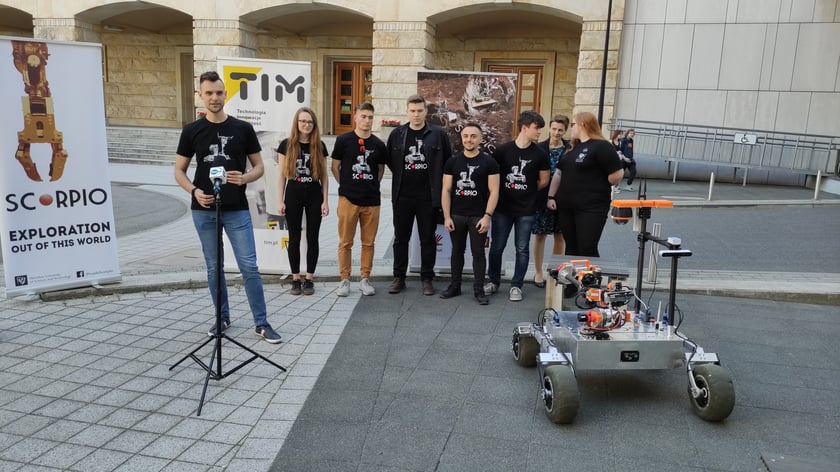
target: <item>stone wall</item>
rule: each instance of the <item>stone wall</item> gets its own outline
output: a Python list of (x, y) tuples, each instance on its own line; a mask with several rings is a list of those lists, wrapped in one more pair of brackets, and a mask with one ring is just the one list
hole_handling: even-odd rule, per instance
[(104, 87), (105, 93), (106, 115), (110, 125), (152, 126), (159, 127), (181, 127), (178, 117), (179, 99), (177, 75), (178, 65), (178, 48), (192, 48), (192, 35), (103, 33), (102, 40), (105, 45)]

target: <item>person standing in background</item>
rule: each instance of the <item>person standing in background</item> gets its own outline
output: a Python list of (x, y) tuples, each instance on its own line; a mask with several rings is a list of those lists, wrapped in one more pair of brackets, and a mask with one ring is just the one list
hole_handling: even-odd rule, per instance
[(550, 177), (548, 155), (537, 145), (545, 120), (535, 111), (529, 110), (521, 113), (517, 121), (519, 132), (515, 140), (499, 145), (493, 153), (493, 157), (499, 165), (501, 179), (499, 202), (492, 218), (491, 237), (485, 294), (489, 295), (496, 292), (500, 284), (502, 256), (512, 229), (514, 233), (514, 240), (516, 252), (514, 273), (511, 279), (509, 294), (509, 301), (521, 301), (523, 297), (522, 286), (529, 265), (530, 249), (530, 234), (535, 212), (535, 202), (538, 191), (548, 185)]
[[(534, 236), (532, 246), (535, 269), (534, 284), (540, 288), (545, 287), (543, 268), (546, 240), (548, 235), (552, 235), (553, 243), (552, 254), (561, 256), (565, 250), (564, 239), (555, 215), (556, 211), (547, 208), (548, 186), (540, 191), (536, 199), (537, 210), (531, 231)], [(549, 155), (550, 175), (555, 174), (557, 163), (569, 145), (568, 141), (564, 139), (569, 123), (568, 117), (564, 115), (555, 115), (549, 125), (549, 139), (537, 144)]]
[(440, 298), (449, 298), (460, 295), (465, 252), (468, 238), (472, 256), (474, 281), (474, 296), (479, 304), (486, 305), (489, 301), (483, 289), (486, 263), (485, 250), (486, 238), (497, 203), (499, 192), (499, 165), (493, 158), (479, 149), (482, 138), (481, 125), (471, 122), (464, 125), (460, 133), (464, 152), (457, 154), (444, 164), (441, 201), (446, 230), (449, 232), (452, 245), (450, 261), (451, 269), (451, 282)]
[(623, 189), (631, 191), (635, 189), (631, 186), (636, 175), (636, 163), (634, 157), (634, 151), (633, 149), (635, 133), (634, 129), (628, 129), (625, 134), (625, 135), (620, 141), (619, 148), (620, 150), (624, 168), (627, 175), (627, 184)]
[(360, 230), (361, 246), (360, 289), (363, 295), (372, 296), (376, 292), (369, 279), (373, 263), (375, 237), (378, 230), (381, 198), (380, 183), (383, 176), (387, 153), (386, 145), (377, 137), (371, 134), (374, 111), (373, 105), (367, 101), (356, 107), (354, 118), (354, 130), (337, 137), (333, 151), (331, 168), (333, 175), (339, 186), (338, 192), (339, 198), (337, 211), (339, 244), (338, 251), (338, 261), (341, 280), (336, 295), (344, 297), (349, 296), (350, 286), (351, 264), (352, 250), (357, 224)]
[(433, 283), (437, 249), (436, 227), (441, 216), (441, 186), (444, 164), (451, 156), (451, 146), (446, 132), (441, 128), (426, 121), (427, 103), (421, 95), (411, 95), (406, 101), (408, 121), (391, 132), (388, 138), (388, 166), (392, 173), (392, 191), (394, 242), (393, 280), (389, 287), (389, 294), (400, 293), (406, 287), (405, 280), (408, 269), (409, 245), (413, 227), (416, 222), (420, 243), (421, 261), (420, 274), (423, 294), (429, 296), (436, 294)]
[[(280, 174), (278, 179), (279, 197), (279, 214), (287, 217), (289, 235), (288, 256), (293, 279), (290, 294), (295, 295), (314, 295), (314, 275), (319, 255), (319, 235), (322, 218), (329, 214), (328, 195), (328, 180), (326, 167), (327, 147), (320, 138), (318, 122), (314, 112), (309, 107), (302, 107), (295, 113), (289, 138), (282, 140), (277, 148), (278, 164)], [(300, 271), (300, 249), (303, 215), (306, 214), (306, 238), (307, 242), (305, 279), (301, 282)]]
[(558, 209), (557, 216), (566, 244), (566, 254), (576, 256), (599, 257), (598, 244), (607, 219), (611, 202), (611, 187), (621, 181), (623, 174), (622, 164), (614, 147), (602, 134), (596, 116), (589, 111), (576, 114), (571, 125), (573, 141), (571, 149), (562, 156), (551, 182), (548, 199), (548, 209)]

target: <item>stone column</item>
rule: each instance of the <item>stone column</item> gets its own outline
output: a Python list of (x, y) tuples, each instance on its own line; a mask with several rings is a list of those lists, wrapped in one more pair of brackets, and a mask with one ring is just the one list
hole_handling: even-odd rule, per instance
[(194, 76), (196, 80), (201, 73), (211, 70), (216, 70), (217, 64), (217, 57), (241, 57), (245, 58), (256, 57), (257, 44), (256, 29), (252, 26), (235, 19), (194, 19), (193, 25)]
[[(576, 88), (574, 113), (589, 111), (597, 114), (599, 103), (606, 29), (606, 20), (598, 19), (583, 22), (581, 35)], [(607, 69), (603, 116), (604, 123), (610, 122), (614, 114), (617, 85), (618, 63), (618, 54), (623, 23), (618, 15), (613, 15), (610, 27), (610, 33), (609, 52), (607, 56)]]
[(101, 42), (100, 34), (92, 24), (73, 18), (33, 18), (33, 38), (50, 40), (92, 42), (97, 43)]
[(435, 44), (435, 30), (431, 24), (421, 21), (386, 21), (374, 23), (372, 62), (373, 86), (372, 93), (376, 110), (374, 129), (378, 129), (382, 119), (397, 119), (405, 122), (405, 101), (408, 96), (417, 92), (417, 72), (421, 70), (433, 69)]

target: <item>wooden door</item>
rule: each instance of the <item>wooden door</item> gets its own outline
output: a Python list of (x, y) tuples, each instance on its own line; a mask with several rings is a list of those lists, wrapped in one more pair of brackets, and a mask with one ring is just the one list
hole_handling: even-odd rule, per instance
[[(515, 112), (517, 116), (522, 112), (528, 110), (534, 110), (540, 114), (540, 105), (543, 76), (543, 66), (539, 65), (515, 65), (493, 64), (488, 66), (488, 72), (507, 73), (516, 74), (516, 97)], [(514, 123), (514, 137), (519, 133)]]
[(371, 90), (372, 86), (372, 64), (356, 62), (336, 62), (334, 66), (333, 123), (332, 132), (337, 135), (354, 130), (353, 118), (355, 107), (364, 102), (372, 100)]

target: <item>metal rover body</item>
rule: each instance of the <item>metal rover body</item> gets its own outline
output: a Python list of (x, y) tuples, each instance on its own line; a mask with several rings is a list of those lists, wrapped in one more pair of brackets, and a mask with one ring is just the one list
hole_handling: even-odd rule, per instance
[[(536, 321), (519, 323), (514, 329), (512, 344), (515, 358), (521, 366), (537, 366), (541, 381), (540, 396), (544, 401), (547, 416), (556, 423), (570, 423), (577, 413), (579, 395), (575, 378), (577, 370), (658, 370), (684, 367), (687, 373), (689, 398), (697, 415), (708, 421), (719, 421), (728, 417), (734, 405), (734, 390), (730, 374), (721, 367), (717, 354), (708, 353), (677, 330), (675, 296), (678, 259), (692, 255), (691, 251), (682, 249), (680, 238), (657, 238), (646, 232), (644, 222), (649, 216), (652, 206), (670, 206), (670, 202), (637, 200), (626, 204), (640, 210), (641, 227), (636, 291), (629, 291), (619, 283), (627, 279), (627, 271), (601, 269), (593, 270), (589, 260), (559, 260), (558, 269), (549, 271), (545, 307)], [(671, 314), (667, 317), (640, 311), (641, 276), (643, 271), (644, 244), (648, 240), (666, 247), (659, 252), (660, 257), (671, 257), (670, 292), (666, 313)], [(597, 319), (608, 319), (611, 323), (602, 327), (594, 326), (578, 300), (584, 286), (583, 282), (588, 282), (588, 292), (603, 296)], [(575, 298), (563, 297), (569, 285), (575, 285)], [(600, 294), (600, 286), (607, 286), (608, 293)], [(635, 300), (635, 310), (630, 310), (629, 302)]]

